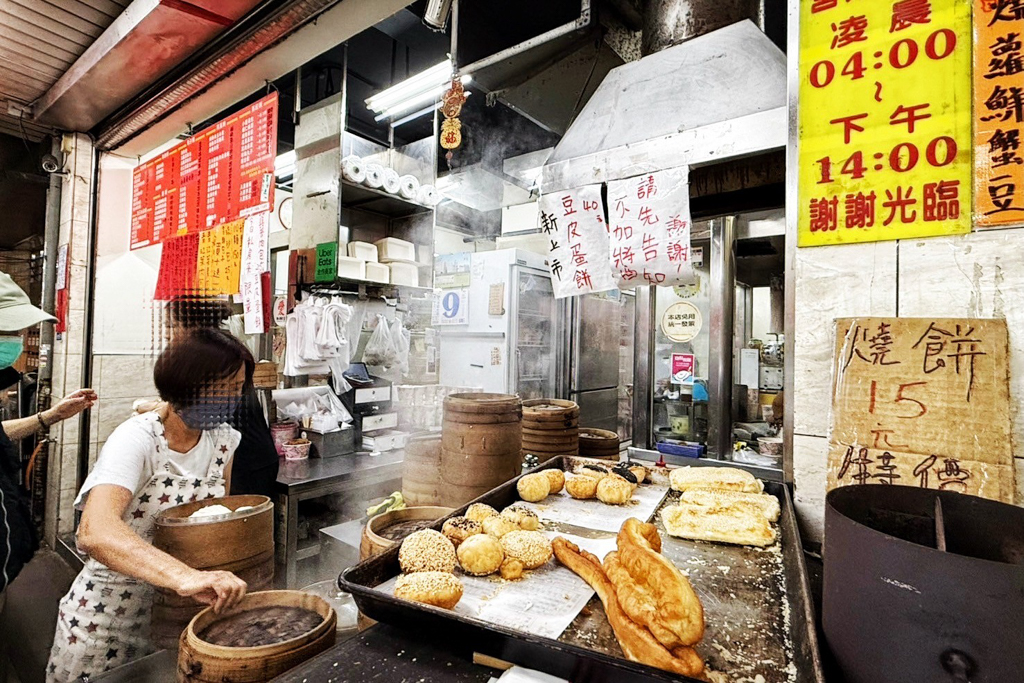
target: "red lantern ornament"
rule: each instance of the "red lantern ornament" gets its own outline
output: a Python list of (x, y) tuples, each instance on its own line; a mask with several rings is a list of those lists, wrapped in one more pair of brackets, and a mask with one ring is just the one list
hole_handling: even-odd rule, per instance
[(453, 150), (459, 147), (462, 141), (461, 122), (458, 117), (467, 98), (460, 79), (457, 75), (453, 80), (449, 89), (442, 97), (441, 112), (445, 118), (441, 125), (440, 138), (441, 147), (448, 150), (445, 157), (450, 167), (453, 156)]

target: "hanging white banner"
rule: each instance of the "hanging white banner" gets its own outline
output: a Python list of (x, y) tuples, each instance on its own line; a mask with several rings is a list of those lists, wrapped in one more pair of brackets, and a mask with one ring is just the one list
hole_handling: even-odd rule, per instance
[(620, 289), (629, 289), (639, 285), (654, 285), (669, 286), (693, 283), (694, 278), (690, 250), (690, 232), (691, 222), (689, 202), (688, 167), (681, 167), (608, 183), (610, 263)]
[(601, 196), (601, 186), (596, 184), (561, 192), (545, 195), (540, 198), (539, 225), (549, 244), (548, 256), (556, 298), (616, 289), (615, 277), (608, 264), (609, 238)]

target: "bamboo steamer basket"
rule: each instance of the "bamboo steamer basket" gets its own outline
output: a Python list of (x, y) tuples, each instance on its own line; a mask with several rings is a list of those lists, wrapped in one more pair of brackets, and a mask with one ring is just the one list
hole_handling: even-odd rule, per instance
[(420, 502), (456, 508), (517, 476), (521, 470), (522, 431), (521, 426), (522, 404), (517, 396), (504, 394), (473, 393), (448, 395), (444, 403), (444, 415), (435, 476), (440, 479), (437, 500)]
[(523, 401), (523, 454), (535, 454), (546, 460), (555, 455), (577, 455), (579, 451), (579, 429), (578, 425), (579, 411), (578, 405), (571, 401), (544, 398)]
[(583, 427), (579, 431), (579, 456), (601, 459), (618, 459), (619, 455), (620, 441), (617, 433), (607, 430)]
[[(177, 679), (179, 683), (264, 683), (331, 647), (335, 643), (337, 615), (327, 602), (317, 596), (299, 591), (265, 591), (247, 594), (239, 604), (220, 615), (216, 615), (211, 608), (206, 608), (190, 621), (180, 637)], [(318, 626), (301, 636), (275, 644), (253, 647), (230, 647), (215, 645), (202, 640), (198, 634), (211, 624), (227, 616), (258, 608), (272, 606), (298, 607), (314, 611), (325, 618)]]
[(402, 493), (407, 505), (413, 506), (436, 505), (440, 504), (445, 495), (444, 486), (440, 477), (441, 459), (440, 451), (441, 435), (427, 435), (410, 438), (405, 449), (405, 457), (403, 463)]
[(424, 520), (435, 521), (454, 512), (452, 508), (437, 506), (418, 506), (388, 511), (373, 516), (364, 527), (360, 545), (360, 561), (381, 553), (400, 541), (389, 540), (379, 534), (386, 529), (401, 522), (415, 520)]
[[(237, 495), (191, 502), (164, 510), (156, 518), (153, 545), (191, 567), (206, 571), (230, 571), (246, 582), (250, 591), (258, 591), (271, 587), (274, 576), (274, 527), (273, 504), (268, 497), (259, 495)], [(190, 620), (206, 606), (193, 598), (180, 596), (172, 590), (157, 587), (154, 593), (151, 621), (151, 639), (160, 647), (173, 648)], [(253, 510), (238, 514), (189, 519), (190, 515), (201, 508), (218, 503), (233, 510), (243, 506), (251, 506)]]

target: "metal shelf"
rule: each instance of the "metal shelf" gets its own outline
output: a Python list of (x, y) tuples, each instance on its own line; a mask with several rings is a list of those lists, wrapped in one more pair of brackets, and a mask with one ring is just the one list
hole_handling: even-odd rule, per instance
[(342, 179), (341, 200), (343, 207), (369, 212), (392, 218), (400, 218), (422, 213), (431, 212), (433, 208), (411, 201), (385, 191), (361, 185)]

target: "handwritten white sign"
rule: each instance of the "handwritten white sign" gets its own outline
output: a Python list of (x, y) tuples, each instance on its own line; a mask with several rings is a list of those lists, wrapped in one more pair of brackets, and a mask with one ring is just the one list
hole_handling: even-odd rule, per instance
[(612, 269), (620, 289), (628, 289), (638, 285), (653, 285), (668, 286), (693, 283), (694, 277), (690, 249), (690, 234), (691, 222), (689, 202), (688, 167), (680, 167), (608, 183), (608, 192), (610, 235), (610, 257)]
[(541, 230), (549, 242), (549, 261), (556, 298), (616, 289), (616, 282), (608, 264), (609, 244), (608, 228), (605, 221), (600, 185), (595, 184), (571, 190), (542, 196), (540, 200), (539, 222)]

